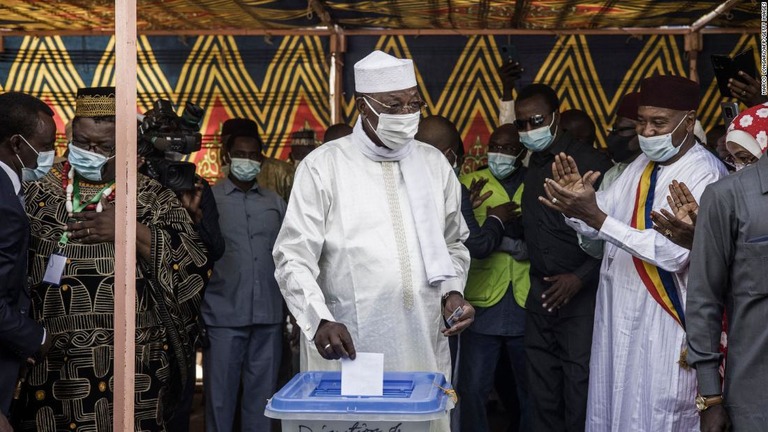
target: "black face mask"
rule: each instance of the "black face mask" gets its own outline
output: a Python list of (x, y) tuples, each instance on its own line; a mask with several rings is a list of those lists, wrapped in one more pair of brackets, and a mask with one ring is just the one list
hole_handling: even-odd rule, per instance
[(629, 142), (637, 136), (623, 136), (615, 134), (609, 134), (606, 140), (607, 148), (612, 157), (613, 160), (617, 162), (625, 162), (635, 156), (638, 152), (634, 152), (629, 149)]

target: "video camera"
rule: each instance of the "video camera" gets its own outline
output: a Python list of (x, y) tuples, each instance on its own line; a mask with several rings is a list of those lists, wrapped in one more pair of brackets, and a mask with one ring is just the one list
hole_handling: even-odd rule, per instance
[(176, 192), (180, 192), (194, 189), (196, 180), (195, 169), (195, 164), (181, 161), (184, 156), (200, 150), (201, 146), (201, 135), (199, 131), (204, 113), (202, 108), (190, 102), (186, 103), (185, 110), (181, 116), (177, 115), (170, 101), (158, 98), (153, 104), (153, 108), (147, 111), (138, 129), (139, 140), (138, 145), (138, 153), (145, 158), (144, 170), (146, 175), (157, 180), (163, 185)]

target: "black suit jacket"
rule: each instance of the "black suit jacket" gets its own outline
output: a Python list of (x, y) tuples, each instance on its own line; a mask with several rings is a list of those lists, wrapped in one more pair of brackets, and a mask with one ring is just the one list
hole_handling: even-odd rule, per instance
[(0, 214), (2, 218), (0, 225), (0, 410), (6, 414), (9, 408), (21, 364), (27, 358), (39, 351), (44, 332), (43, 327), (29, 316), (30, 299), (28, 291), (27, 262), (30, 232), (29, 220), (8, 176), (4, 170), (0, 167)]

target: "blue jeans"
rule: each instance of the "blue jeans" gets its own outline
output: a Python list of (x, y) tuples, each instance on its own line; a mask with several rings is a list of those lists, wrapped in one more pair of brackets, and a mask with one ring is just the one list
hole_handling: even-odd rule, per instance
[(486, 403), (494, 383), (494, 373), (500, 357), (505, 347), (509, 358), (515, 380), (516, 392), (520, 406), (520, 431), (530, 431), (530, 413), (526, 374), (525, 354), (522, 336), (515, 337), (486, 335), (473, 332), (470, 327), (461, 334), (461, 345), (459, 367), (459, 381), (457, 390), (459, 397), (461, 431), (484, 432), (489, 431), (486, 409)]

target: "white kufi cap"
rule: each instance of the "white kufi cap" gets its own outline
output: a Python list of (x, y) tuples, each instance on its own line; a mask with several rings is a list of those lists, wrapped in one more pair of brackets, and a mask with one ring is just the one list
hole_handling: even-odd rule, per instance
[(378, 50), (377, 49), (354, 65), (355, 85), (355, 90), (359, 93), (377, 93), (402, 90), (414, 87), (417, 85), (412, 59), (400, 59)]

